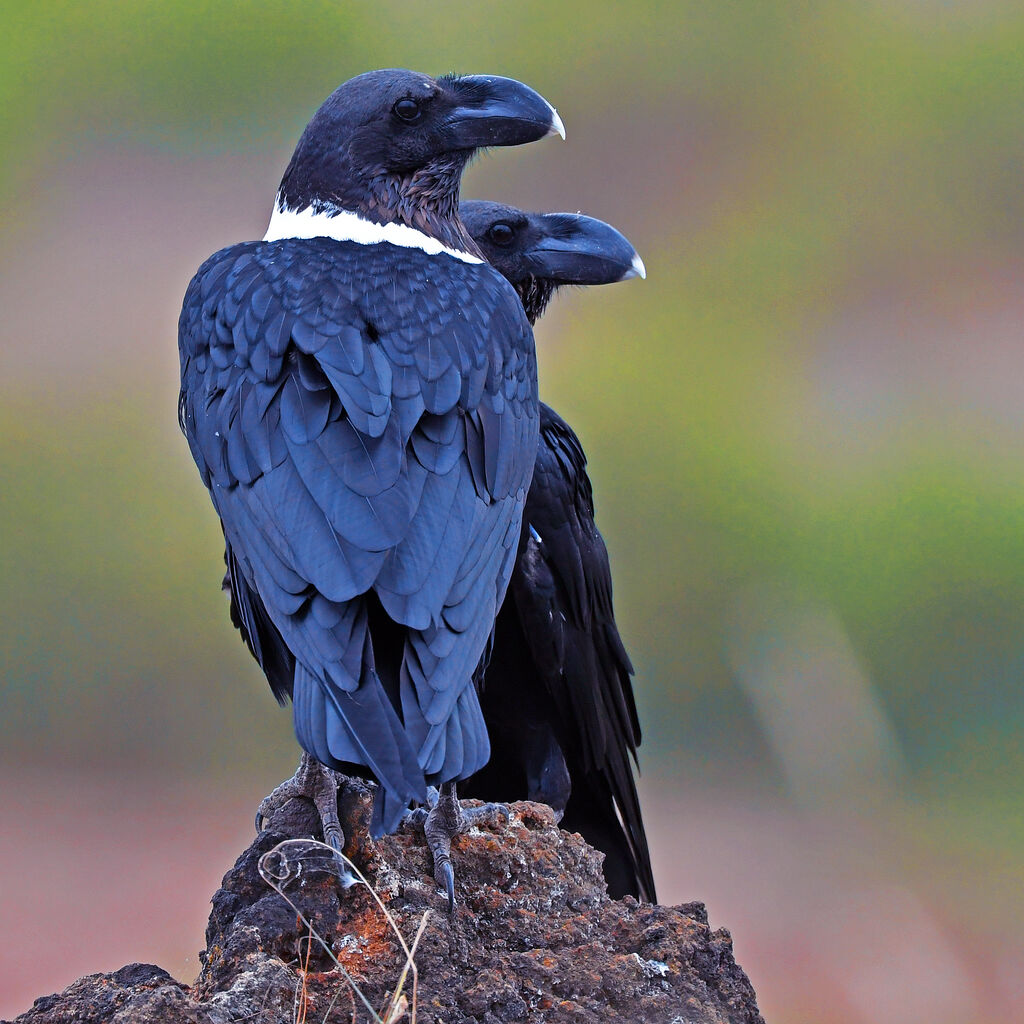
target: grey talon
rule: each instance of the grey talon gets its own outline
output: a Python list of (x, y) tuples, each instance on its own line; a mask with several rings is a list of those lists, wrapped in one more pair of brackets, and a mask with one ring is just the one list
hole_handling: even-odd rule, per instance
[(324, 840), (326, 844), (331, 846), (337, 854), (342, 852), (342, 833), (340, 827), (331, 823), (324, 822)]
[(455, 905), (454, 884), (454, 871), (450, 856), (452, 839), (468, 828), (468, 821), (459, 803), (454, 781), (442, 784), (439, 794), (424, 823), (424, 833), (427, 844), (432, 853), (434, 862), (434, 879), (443, 886), (448, 896), (449, 914), (453, 914)]
[[(435, 879), (444, 886), (448, 900), (448, 908), (449, 916), (453, 916), (455, 908), (454, 873), (450, 859), (446, 859), (435, 867)], [(438, 871), (443, 877), (437, 878)]]

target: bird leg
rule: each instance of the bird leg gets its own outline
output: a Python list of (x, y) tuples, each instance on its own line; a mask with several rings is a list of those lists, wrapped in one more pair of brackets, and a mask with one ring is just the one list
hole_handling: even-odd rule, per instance
[(338, 810), (338, 791), (343, 778), (307, 753), (303, 752), (299, 765), (293, 777), (280, 784), (260, 803), (256, 816), (256, 830), (261, 833), (267, 820), (293, 798), (304, 797), (313, 803), (319, 815), (325, 843), (341, 854), (345, 839), (341, 826)]
[(507, 825), (509, 818), (508, 808), (503, 804), (488, 803), (479, 807), (463, 809), (458, 800), (455, 781), (442, 783), (437, 798), (426, 817), (423, 825), (425, 837), (434, 860), (434, 878), (447, 892), (449, 915), (454, 913), (455, 902), (454, 883), (454, 872), (451, 861), (451, 843), (454, 838), (478, 822), (491, 821), (497, 816)]

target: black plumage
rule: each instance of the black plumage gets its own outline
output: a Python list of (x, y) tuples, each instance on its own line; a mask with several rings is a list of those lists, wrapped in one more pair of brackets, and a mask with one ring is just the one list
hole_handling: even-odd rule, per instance
[[(549, 803), (562, 814), (562, 827), (579, 832), (605, 855), (605, 873), (612, 896), (634, 895), (654, 901), (655, 889), (633, 770), (640, 732), (630, 678), (633, 670), (615, 623), (608, 553), (595, 523), (592, 490), (580, 441), (566, 422), (542, 402), (537, 460), (524, 515), (520, 548), (507, 595), (497, 620), (492, 654), (483, 680), (481, 701), (493, 748), (489, 763), (462, 787), (463, 795), (504, 800), (529, 798)], [(565, 284), (609, 283), (644, 272), (629, 241), (607, 224), (574, 214), (530, 214), (494, 203), (463, 202), (463, 219), (487, 258), (516, 287), (532, 323), (539, 316), (556, 288)]]
[(206, 260), (188, 287), (179, 324), (181, 371), (180, 421), (223, 526), (234, 619), (280, 700), (292, 697), (296, 734), (305, 751), (335, 770), (368, 772), (382, 784), (375, 805), (375, 830), (392, 830), (409, 803), (426, 799), (426, 786), (465, 777), (486, 762), (489, 748), (474, 681), (514, 562), (538, 429), (536, 366), (531, 329), (513, 289), (478, 256), (457, 215), (459, 175), (476, 146), (530, 142), (561, 128), (552, 107), (520, 83), (494, 78), (433, 79), (412, 72), (388, 71), (359, 76), (332, 94), (305, 131), (281, 185), (276, 216), (306, 235), (232, 245)]

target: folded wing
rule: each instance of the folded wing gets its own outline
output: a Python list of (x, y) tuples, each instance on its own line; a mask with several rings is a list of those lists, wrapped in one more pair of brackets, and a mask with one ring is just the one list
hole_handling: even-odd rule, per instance
[(279, 697), (287, 694), (289, 668), (297, 734), (303, 746), (326, 765), (365, 765), (383, 785), (377, 827), (390, 830), (411, 799), (424, 800), (426, 783), (464, 777), (485, 762), (489, 746), (472, 682), (511, 572), (537, 437), (536, 367), (530, 330), (515, 294), (491, 268), (402, 247), (314, 240), (236, 245), (207, 260), (189, 287), (180, 325), (182, 373), (181, 423), (222, 521), (228, 552), (234, 611)]

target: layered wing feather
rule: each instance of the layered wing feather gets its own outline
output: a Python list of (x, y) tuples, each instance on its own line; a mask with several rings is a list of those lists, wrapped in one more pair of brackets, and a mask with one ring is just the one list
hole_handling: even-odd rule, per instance
[[(279, 697), (291, 691), (297, 735), (305, 748), (328, 766), (366, 765), (383, 785), (379, 827), (391, 829), (410, 800), (425, 798), (425, 783), (463, 777), (485, 762), (489, 746), (472, 682), (511, 572), (537, 438), (536, 366), (530, 329), (512, 289), (489, 267), (404, 248), (313, 239), (236, 245), (208, 259), (189, 286), (179, 327), (182, 427), (225, 529), (234, 616)], [(403, 629), (392, 637), (378, 609)]]
[[(525, 762), (511, 771), (529, 788), (531, 798), (543, 797), (546, 788), (558, 793), (560, 774), (567, 772), (572, 785), (562, 825), (579, 830), (607, 854), (606, 871), (614, 857), (626, 862), (615, 869), (619, 887), (654, 900), (654, 883), (633, 771), (640, 730), (630, 679), (633, 670), (614, 620), (610, 564), (605, 544), (595, 524), (592, 492), (583, 449), (573, 430), (551, 409), (542, 403), (540, 443), (523, 521), (521, 547), (506, 601), (500, 613), (494, 650), (484, 681), (484, 701), (497, 749)], [(536, 707), (520, 711), (494, 687), (523, 691), (528, 679), (537, 685)], [(532, 745), (504, 743), (498, 731), (523, 727), (536, 738)], [(501, 709), (502, 716), (522, 716), (522, 722), (491, 721), (489, 708)], [(562, 761), (553, 753), (548, 733), (560, 749)], [(493, 781), (499, 765), (491, 764), (486, 770)]]

